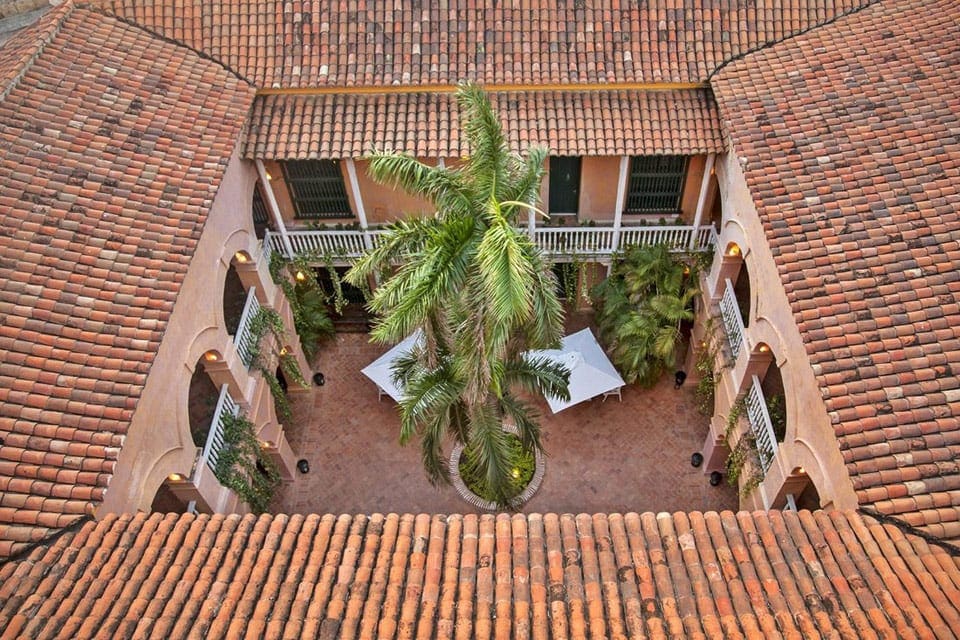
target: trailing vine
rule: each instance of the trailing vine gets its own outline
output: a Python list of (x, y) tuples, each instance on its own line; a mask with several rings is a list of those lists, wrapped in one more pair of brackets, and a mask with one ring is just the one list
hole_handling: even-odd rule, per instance
[(720, 377), (720, 371), (724, 366), (717, 366), (719, 352), (718, 343), (716, 339), (717, 321), (715, 316), (708, 316), (704, 323), (704, 334), (701, 346), (698, 350), (695, 365), (695, 369), (699, 377), (694, 394), (698, 412), (705, 416), (709, 417), (713, 415), (715, 408), (715, 389)]
[[(736, 434), (740, 419), (746, 407), (745, 396), (737, 399), (731, 407), (728, 415), (724, 437), (730, 451), (725, 464), (727, 481), (732, 486), (739, 487), (740, 496), (747, 496), (762, 483), (763, 477), (755, 437), (750, 429), (741, 434), (735, 443), (731, 444), (732, 439)], [(750, 476), (744, 476), (744, 472), (749, 466)]]
[(292, 410), (285, 392), (274, 371), (273, 362), (279, 361), (279, 365), (285, 376), (301, 386), (308, 386), (295, 358), (282, 350), (265, 356), (263, 351), (264, 337), (269, 333), (274, 337), (274, 345), (283, 345), (286, 340), (285, 328), (282, 318), (276, 310), (265, 307), (259, 307), (250, 320), (249, 329), (253, 338), (251, 366), (257, 369), (263, 376), (274, 398), (278, 417), (283, 420), (292, 417)]
[(346, 302), (339, 279), (332, 265), (332, 260), (326, 260), (334, 290), (331, 294), (323, 290), (315, 276), (311, 263), (315, 258), (315, 254), (302, 255), (289, 260), (277, 253), (273, 253), (271, 257), (269, 268), (272, 280), (281, 288), (290, 303), (296, 332), (308, 361), (312, 361), (316, 355), (318, 342), (335, 334), (334, 325), (327, 311), (328, 305), (332, 305), (335, 311), (339, 314)]
[(280, 480), (279, 470), (273, 460), (264, 455), (257, 439), (253, 423), (243, 413), (235, 414), (226, 413), (223, 417), (223, 444), (219, 452), (214, 470), (214, 474), (222, 485), (232, 490), (257, 514), (264, 512), (268, 507)]

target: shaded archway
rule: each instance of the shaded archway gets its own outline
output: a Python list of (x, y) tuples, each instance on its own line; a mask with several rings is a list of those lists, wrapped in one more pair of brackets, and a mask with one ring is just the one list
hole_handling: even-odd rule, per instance
[(190, 430), (194, 445), (201, 448), (205, 445), (213, 419), (220, 391), (213, 382), (203, 366), (203, 357), (196, 364), (191, 378), (188, 399), (188, 410)]
[(166, 483), (162, 483), (156, 493), (150, 508), (151, 512), (166, 513), (186, 513), (189, 509), (187, 505), (170, 489)]
[(223, 300), (223, 310), (225, 326), (227, 333), (232, 336), (236, 335), (246, 301), (247, 292), (234, 264), (232, 262), (225, 277)]
[(734, 293), (737, 301), (737, 305), (742, 317), (744, 328), (749, 327), (750, 323), (751, 290), (749, 272), (745, 262), (741, 262), (736, 281), (734, 283)]

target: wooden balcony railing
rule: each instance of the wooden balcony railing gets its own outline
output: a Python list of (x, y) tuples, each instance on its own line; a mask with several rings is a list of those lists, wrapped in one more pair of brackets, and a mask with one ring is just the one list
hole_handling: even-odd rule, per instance
[(766, 473), (775, 458), (778, 444), (768, 411), (764, 395), (758, 377), (753, 375), (751, 387), (745, 399), (748, 420), (754, 435), (762, 470)]
[[(608, 258), (618, 251), (633, 245), (651, 245), (665, 243), (676, 251), (689, 251), (692, 243), (692, 251), (707, 250), (715, 244), (716, 236), (712, 226), (703, 226), (697, 229), (692, 226), (669, 226), (621, 227), (618, 235), (614, 226), (577, 227), (536, 227), (533, 236), (534, 241), (550, 258), (565, 257)], [(286, 233), (295, 254), (342, 259), (358, 258), (366, 248), (375, 246), (383, 230), (336, 230), (319, 229), (291, 231)], [(267, 252), (285, 253), (282, 239), (278, 233), (268, 231), (264, 241)]]
[(255, 294), (255, 287), (251, 287), (248, 292), (247, 298), (243, 309), (237, 331), (234, 337), (234, 341), (242, 362), (249, 368), (251, 365), (257, 348), (256, 341), (258, 337), (251, 330), (251, 320), (258, 311), (260, 306)]
[(215, 471), (218, 458), (224, 443), (224, 433), (225, 421), (239, 413), (240, 408), (230, 395), (228, 391), (228, 385), (224, 384), (221, 389), (206, 442), (201, 454), (197, 467), (206, 466), (211, 472)]
[(733, 285), (730, 279), (726, 279), (724, 292), (719, 304), (724, 328), (733, 358), (737, 358), (743, 346), (745, 339), (745, 326), (738, 305)]

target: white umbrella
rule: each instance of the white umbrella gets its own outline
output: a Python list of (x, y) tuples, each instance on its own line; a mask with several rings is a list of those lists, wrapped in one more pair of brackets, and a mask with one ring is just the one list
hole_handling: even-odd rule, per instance
[(410, 352), (421, 338), (423, 332), (419, 328), (403, 340), (360, 371), (373, 381), (381, 392), (385, 393), (398, 402), (402, 400), (405, 393), (393, 383), (393, 365), (395, 361)]
[(624, 386), (625, 382), (609, 360), (590, 330), (585, 329), (565, 337), (561, 341), (561, 349), (528, 351), (527, 355), (546, 357), (565, 366), (570, 372), (569, 386), (570, 400), (566, 402), (550, 395), (545, 398), (554, 414), (576, 404)]

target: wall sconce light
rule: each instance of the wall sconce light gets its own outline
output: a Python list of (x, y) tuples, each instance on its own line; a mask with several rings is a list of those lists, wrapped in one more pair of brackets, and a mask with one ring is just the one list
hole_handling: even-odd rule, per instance
[(296, 280), (300, 282), (302, 282), (306, 280), (306, 274), (302, 271), (298, 270), (295, 275)]
[(181, 482), (185, 480), (184, 476), (178, 473), (172, 473), (168, 476), (167, 480), (171, 482)]
[(761, 353), (768, 353), (770, 350), (769, 346), (765, 343), (760, 343), (758, 346), (758, 351)]
[(727, 255), (731, 257), (737, 257), (741, 255), (741, 248), (735, 243), (731, 243), (727, 251)]
[(248, 255), (243, 251), (237, 251), (234, 255), (235, 260), (239, 263), (243, 264), (249, 261)]
[(289, 350), (287, 346), (285, 346), (281, 348), (280, 353), (281, 356), (286, 356), (289, 352)]
[(204, 353), (204, 359), (208, 362), (215, 362), (219, 360), (219, 356), (216, 352), (211, 350)]

